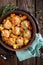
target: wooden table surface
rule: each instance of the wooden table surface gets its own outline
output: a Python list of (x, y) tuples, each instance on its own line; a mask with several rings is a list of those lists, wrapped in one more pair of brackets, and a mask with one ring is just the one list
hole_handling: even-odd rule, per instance
[[(38, 19), (38, 24), (40, 28), (40, 32), (43, 37), (43, 0), (0, 0), (0, 6), (4, 6), (10, 3), (16, 4), (14, 5), (17, 6), (22, 9), (29, 11), (30, 11), (33, 16), (36, 17), (37, 21)], [(24, 61), (20, 62), (19, 61), (16, 56), (15, 52), (12, 52), (7, 50), (0, 45), (0, 65), (43, 65), (43, 48), (41, 48), (41, 53), (39, 58), (37, 57), (28, 59)], [(7, 59), (6, 60), (2, 57), (6, 57)]]

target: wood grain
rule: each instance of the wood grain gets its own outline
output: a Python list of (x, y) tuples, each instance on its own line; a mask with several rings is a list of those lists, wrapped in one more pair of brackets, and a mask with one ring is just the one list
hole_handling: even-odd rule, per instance
[[(36, 12), (38, 8), (39, 9), (42, 11), (38, 14), (36, 14), (36, 17), (38, 21), (40, 29), (40, 33), (41, 33), (43, 37), (43, 19), (42, 21), (43, 17), (43, 0), (36, 0)], [(39, 58), (37, 58), (37, 65), (43, 65), (43, 48), (39, 49), (41, 50), (41, 53)], [(42, 17), (41, 19), (39, 18)]]
[(0, 6), (4, 6), (10, 3), (13, 4), (17, 5), (16, 4), (16, 0), (0, 0)]
[[(35, 13), (35, 0), (15, 0), (18, 2), (17, 5), (18, 7), (25, 10), (30, 11), (30, 12), (34, 17)], [(36, 58), (30, 58), (32, 59), (28, 59), (22, 62), (19, 62), (18, 60), (18, 65), (35, 65), (36, 63)]]
[[(0, 45), (0, 65), (17, 65), (17, 59), (16, 54), (10, 51), (9, 51)], [(15, 4), (16, 7), (16, 0), (0, 0), (0, 6), (4, 6), (10, 3)], [(1, 57), (2, 54), (4, 56), (8, 59), (4, 60), (4, 59), (5, 58)]]
[[(43, 0), (0, 0), (0, 6), (4, 6), (10, 3), (15, 4), (15, 6), (18, 6), (20, 8), (31, 12), (31, 14), (35, 17), (36, 15), (36, 19), (37, 19), (39, 24), (38, 24), (40, 27), (40, 32), (42, 35), (43, 37), (43, 30), (42, 32), (43, 25), (43, 21), (38, 19), (40, 18), (38, 17), (42, 16), (43, 17)], [(43, 65), (43, 55), (41, 51), (41, 55), (40, 58), (31, 58), (21, 62), (17, 59), (15, 52), (13, 52), (9, 51), (0, 45), (0, 60), (0, 65)], [(42, 12), (40, 14), (36, 14), (37, 7), (38, 8), (42, 10)], [(3, 57), (1, 57), (2, 54), (4, 56), (8, 59), (4, 60)], [(40, 50), (43, 51), (43, 49)], [(0, 12), (2, 11), (1, 9)]]

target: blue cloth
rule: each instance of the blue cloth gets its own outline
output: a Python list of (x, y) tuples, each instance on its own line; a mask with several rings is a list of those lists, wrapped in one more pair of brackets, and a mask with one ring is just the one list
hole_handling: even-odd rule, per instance
[(37, 36), (36, 37), (34, 41), (31, 46), (27, 49), (20, 51), (16, 51), (16, 54), (20, 62), (21, 61), (22, 61), (32, 57), (40, 57), (40, 53), (39, 49), (43, 46), (43, 39), (40, 33), (39, 33), (35, 35)]

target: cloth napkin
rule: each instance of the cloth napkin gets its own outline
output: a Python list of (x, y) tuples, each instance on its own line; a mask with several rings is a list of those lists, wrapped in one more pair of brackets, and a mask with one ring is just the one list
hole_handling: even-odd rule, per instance
[(39, 49), (43, 46), (43, 39), (40, 33), (38, 33), (37, 35), (36, 33), (36, 38), (35, 39), (30, 47), (24, 50), (20, 51), (16, 51), (16, 54), (20, 62), (21, 61), (22, 61), (32, 57), (40, 57), (40, 53)]

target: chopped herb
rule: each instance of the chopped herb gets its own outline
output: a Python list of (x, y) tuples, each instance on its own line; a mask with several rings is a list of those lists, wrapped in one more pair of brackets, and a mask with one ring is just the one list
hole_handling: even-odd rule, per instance
[(36, 14), (38, 14), (42, 12), (42, 10), (41, 9), (37, 9), (36, 12)]
[(32, 5), (28, 5), (28, 8), (33, 8), (33, 6)]
[(23, 29), (27, 30), (27, 28), (24, 24), (23, 27), (22, 25)]
[(7, 13), (18, 8), (17, 6), (16, 8), (14, 4), (9, 4), (6, 6), (5, 7), (2, 13), (2, 16)]
[(20, 36), (22, 37), (23, 35), (21, 32)]
[(39, 20), (43, 20), (42, 15), (41, 17), (40, 15)]

